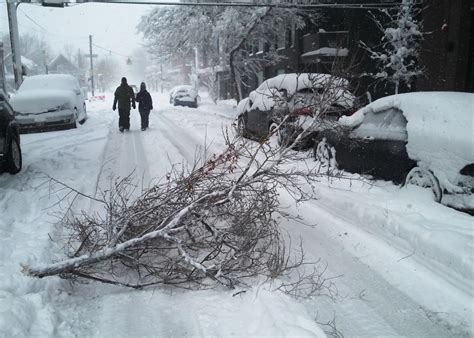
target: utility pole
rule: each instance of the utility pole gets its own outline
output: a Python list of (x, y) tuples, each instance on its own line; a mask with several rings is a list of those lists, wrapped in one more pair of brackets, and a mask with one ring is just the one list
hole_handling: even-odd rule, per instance
[(44, 49), (43, 52), (43, 58), (45, 69), (45, 74), (48, 74), (49, 73), (48, 60), (48, 53), (46, 49)]
[(0, 89), (2, 89), (5, 93), (7, 92), (6, 87), (6, 85), (5, 80), (6, 82), (5, 76), (4, 57), (4, 52), (3, 43), (4, 42), (0, 41)]
[(95, 94), (94, 77), (93, 58), (94, 56), (92, 50), (92, 35), (89, 35), (89, 39), (90, 51), (89, 55), (90, 57), (90, 71), (91, 87), (91, 91), (93, 97)]
[(7, 8), (9, 24), (10, 38), (13, 65), (13, 69), (15, 81), (15, 86), (17, 90), (22, 82), (22, 66), (21, 59), (20, 42), (18, 28), (17, 11), (17, 7), (19, 3), (7, 1)]

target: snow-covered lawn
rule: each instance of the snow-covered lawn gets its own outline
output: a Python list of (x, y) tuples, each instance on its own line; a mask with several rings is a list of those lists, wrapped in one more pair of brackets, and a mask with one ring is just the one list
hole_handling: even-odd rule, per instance
[(308, 261), (320, 261), (316, 265), (335, 286), (333, 299), (323, 296), (298, 301), (273, 289), (274, 285), (267, 283), (246, 291), (221, 289), (202, 291), (190, 291), (164, 287), (139, 291), (93, 283), (72, 285), (56, 277), (34, 279), (21, 274), (22, 264), (51, 262), (62, 257), (61, 240), (66, 232), (55, 224), (69, 202), (74, 202), (71, 213), (96, 208), (85, 199), (70, 200), (58, 186), (50, 184), (49, 176), (89, 195), (105, 190), (117, 176), (124, 177), (132, 172), (146, 186), (169, 171), (170, 163), (191, 162), (199, 148), (207, 144), (211, 153), (224, 148), (221, 129), (234, 121), (235, 109), (230, 101), (215, 106), (204, 99), (198, 109), (170, 106), (166, 95), (154, 94), (155, 108), (150, 117), (150, 129), (141, 133), (138, 112), (132, 110), (131, 131), (122, 135), (118, 131), (116, 112), (112, 112), (110, 94), (105, 102), (95, 102), (88, 105), (89, 120), (76, 130), (21, 135), (25, 169), (16, 176), (0, 175), (0, 337), (23, 336), (59, 337), (81, 336), (109, 337), (258, 336), (319, 336), (331, 332), (330, 326), (320, 325), (335, 318), (336, 328), (345, 336), (411, 335), (416, 336), (468, 336), (474, 334), (473, 269), (473, 217), (433, 202), (429, 192), (415, 188), (403, 189), (386, 182), (370, 182), (355, 175), (343, 180), (322, 178), (316, 187), (318, 199), (296, 205), (283, 191), (280, 200), (290, 213), (304, 217), (301, 223), (281, 223), (295, 244), (302, 239)]

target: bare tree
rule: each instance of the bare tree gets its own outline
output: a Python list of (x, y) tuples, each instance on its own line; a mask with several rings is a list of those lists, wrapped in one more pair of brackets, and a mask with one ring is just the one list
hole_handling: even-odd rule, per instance
[[(44, 67), (50, 60), (48, 60), (51, 49), (49, 45), (44, 38), (31, 34), (27, 33), (20, 36), (20, 48), (22, 56), (23, 56), (33, 61), (37, 65), (36, 69), (31, 69), (32, 74), (38, 73), (44, 71)], [(8, 71), (9, 70), (13, 69), (12, 60), (10, 56), (11, 52), (10, 36), (6, 33), (3, 37), (4, 46), (5, 50), (5, 65)]]
[[(185, 8), (167, 7), (156, 9), (143, 17), (138, 29), (143, 32), (151, 54), (170, 54), (190, 58), (194, 55), (194, 48), (206, 51), (209, 67), (229, 68), (233, 84), (240, 100), (246, 80), (262, 69), (262, 65), (278, 61), (283, 57), (275, 51), (275, 41), (293, 27), (303, 28), (307, 20), (317, 20), (318, 16), (313, 12), (303, 12), (294, 8), (257, 8), (209, 7), (189, 6)], [(265, 47), (258, 56), (253, 50), (256, 43)]]

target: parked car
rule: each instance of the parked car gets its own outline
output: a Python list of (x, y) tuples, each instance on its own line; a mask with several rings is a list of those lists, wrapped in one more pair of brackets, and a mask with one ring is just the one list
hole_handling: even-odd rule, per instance
[(38, 75), (25, 78), (17, 93), (9, 102), (17, 113), (16, 118), (21, 132), (40, 131), (52, 129), (61, 129), (76, 128), (78, 123), (83, 124), (87, 120), (86, 105), (83, 92), (77, 80), (73, 76), (64, 74), (49, 74), (45, 75)]
[(318, 132), (314, 146), (314, 154), (317, 159), (328, 164), (331, 162), (346, 171), (372, 175), (376, 178), (391, 180), (397, 183), (418, 185), (431, 188), (436, 201), (461, 209), (474, 210), (474, 140), (473, 135), (474, 103), (474, 94), (453, 92), (420, 92), (389, 96), (375, 101), (348, 117), (341, 117), (337, 123)]
[[(311, 73), (293, 74), (282, 74), (264, 81), (258, 88), (250, 93), (249, 97), (240, 101), (237, 110), (237, 129), (242, 136), (259, 140), (266, 138), (281, 122), (286, 121), (276, 133), (280, 143), (292, 141), (299, 132), (313, 125), (312, 121), (315, 116), (324, 120), (330, 119), (334, 120), (343, 115), (353, 113), (355, 109), (355, 96), (348, 90), (349, 84), (347, 80), (326, 74)], [(304, 141), (309, 142), (314, 137), (309, 132)]]
[(198, 104), (198, 94), (196, 90), (192, 86), (188, 85), (179, 85), (181, 86), (176, 86), (171, 89), (170, 94), (170, 98), (169, 102), (175, 106), (177, 105), (186, 106), (197, 108)]
[(0, 172), (8, 172), (12, 174), (15, 174), (21, 171), (22, 165), (22, 155), (20, 145), (20, 137), (19, 128), (15, 120), (15, 112), (7, 100), (8, 100), (7, 94), (0, 90)]

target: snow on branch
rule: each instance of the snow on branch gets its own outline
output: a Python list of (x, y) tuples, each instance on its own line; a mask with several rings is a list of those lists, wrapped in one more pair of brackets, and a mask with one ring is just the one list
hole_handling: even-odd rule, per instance
[(54, 263), (23, 266), (24, 272), (31, 276), (42, 277), (57, 275), (69, 279), (86, 279), (137, 288), (160, 284), (170, 284), (190, 288), (198, 288), (224, 285), (231, 288), (237, 285), (245, 285), (245, 279), (258, 276), (269, 278), (280, 275), (290, 267), (290, 258), (286, 256), (285, 246), (275, 215), (279, 214), (286, 218), (293, 217), (279, 212), (278, 189), (286, 189), (301, 200), (310, 197), (299, 185), (318, 179), (319, 173), (299, 169), (281, 170), (277, 164), (290, 157), (283, 157), (278, 149), (272, 149), (267, 143), (249, 144), (238, 138), (231, 141), (226, 135), (227, 147), (225, 151), (208, 159), (200, 167), (198, 159), (191, 170), (175, 167), (157, 184), (146, 190), (136, 200), (130, 199), (131, 177), (118, 181), (111, 190), (103, 193), (101, 197), (89, 197), (92, 201), (104, 206), (103, 212), (92, 214), (84, 212), (73, 218), (63, 218), (62, 225), (70, 231), (65, 258)]
[(376, 46), (369, 46), (361, 41), (360, 43), (363, 48), (369, 52), (370, 58), (376, 62), (378, 70), (376, 73), (368, 74), (379, 80), (387, 81), (394, 84), (395, 88), (395, 93), (398, 93), (400, 85), (404, 83), (410, 88), (414, 80), (419, 76), (423, 74), (423, 69), (419, 64), (418, 60), (421, 41), (423, 40), (423, 25), (420, 18), (422, 9), (412, 0), (403, 0), (397, 11), (386, 9), (380, 11), (381, 16), (377, 16), (372, 13), (372, 18), (382, 36), (380, 44)]

